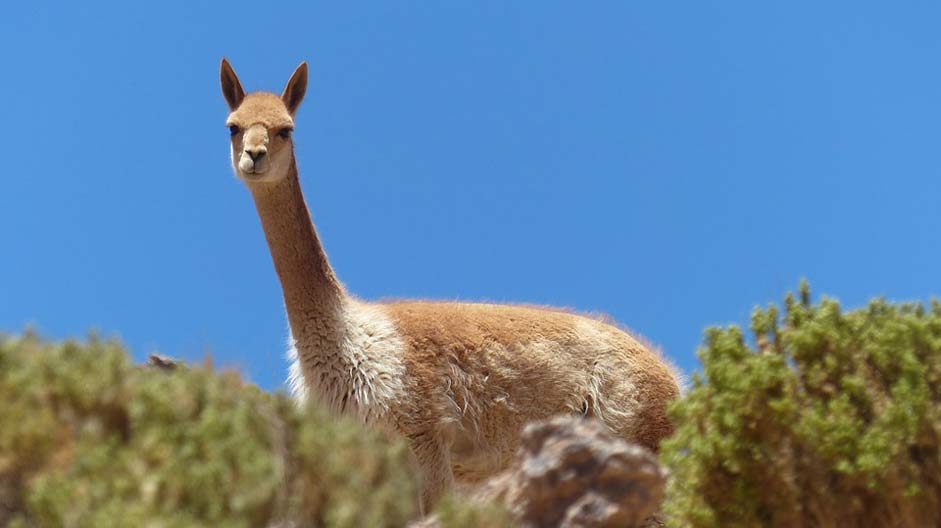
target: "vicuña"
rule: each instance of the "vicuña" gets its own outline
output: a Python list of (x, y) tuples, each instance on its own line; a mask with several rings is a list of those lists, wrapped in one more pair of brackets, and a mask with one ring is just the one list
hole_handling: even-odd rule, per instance
[(306, 92), (308, 72), (306, 61), (298, 66), (280, 96), (269, 92), (246, 93), (230, 63), (222, 59), (220, 86), (230, 109), (231, 153), (235, 173), (251, 191), (282, 288), (291, 334), (289, 381), (298, 399), (315, 398), (336, 412), (356, 416), (365, 424), (407, 438), (421, 475), (423, 509), (428, 510), (453, 482), (472, 483), (499, 472), (513, 459), (524, 423), (562, 412), (596, 416), (621, 437), (655, 450), (660, 440), (674, 430), (665, 407), (679, 392), (676, 373), (655, 351), (613, 324), (558, 309), (483, 303), (413, 301), (367, 302), (350, 295), (332, 270), (312, 221), (301, 190), (292, 139), (296, 113)]

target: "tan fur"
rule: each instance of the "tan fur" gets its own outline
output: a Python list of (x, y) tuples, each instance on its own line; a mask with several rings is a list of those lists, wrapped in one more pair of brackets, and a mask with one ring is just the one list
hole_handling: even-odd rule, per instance
[(226, 124), (239, 127), (232, 139), (233, 168), (251, 190), (281, 284), (292, 335), (290, 376), (292, 389), (299, 398), (315, 397), (336, 412), (358, 416), (364, 423), (408, 438), (423, 481), (422, 502), (427, 510), (454, 481), (476, 482), (505, 468), (517, 448), (523, 423), (559, 413), (581, 413), (598, 417), (620, 436), (656, 450), (660, 440), (673, 431), (664, 407), (679, 391), (677, 376), (653, 349), (612, 324), (558, 309), (479, 303), (408, 301), (366, 303), (350, 297), (334, 274), (313, 225), (300, 187), (291, 138), (278, 133), (294, 124), (293, 118), (307, 85), (306, 63), (296, 70), (281, 96), (264, 92), (245, 94), (232, 67), (223, 59), (220, 76), (224, 95), (232, 111)]
[(433, 428), (442, 443), (450, 446), (449, 454), (457, 478), (476, 481), (504, 468), (518, 446), (518, 435), (524, 422), (565, 412), (595, 415), (620, 435), (656, 451), (659, 440), (673, 432), (664, 404), (678, 394), (677, 381), (669, 368), (656, 354), (616, 327), (570, 313), (516, 306), (464, 303), (397, 302), (386, 306), (407, 344), (405, 365), (415, 385), (409, 387), (421, 408), (411, 409), (408, 418), (425, 415), (416, 425), (420, 433)]

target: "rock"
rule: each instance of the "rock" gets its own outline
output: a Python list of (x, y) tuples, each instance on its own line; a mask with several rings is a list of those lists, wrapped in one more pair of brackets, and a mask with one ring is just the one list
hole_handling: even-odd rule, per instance
[[(482, 503), (495, 502), (506, 506), (520, 525), (527, 528), (556, 527), (574, 528), (589, 527), (651, 527), (661, 525), (654, 515), (658, 510), (666, 482), (666, 472), (660, 466), (655, 455), (643, 447), (630, 444), (616, 437), (598, 420), (567, 416), (561, 416), (544, 421), (529, 423), (523, 431), (521, 448), (513, 466), (485, 483), (472, 494), (471, 500)], [(424, 526), (434, 526), (434, 520), (429, 520)]]
[(166, 370), (173, 370), (179, 365), (179, 361), (164, 355), (155, 353), (151, 353), (148, 358), (148, 366)]

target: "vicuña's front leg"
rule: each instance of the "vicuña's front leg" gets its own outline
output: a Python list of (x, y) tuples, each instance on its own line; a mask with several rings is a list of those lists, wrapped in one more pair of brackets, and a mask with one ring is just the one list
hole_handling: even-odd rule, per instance
[(412, 438), (411, 449), (420, 472), (421, 480), (421, 505), (422, 515), (429, 513), (443, 494), (451, 488), (453, 481), (453, 475), (450, 462), (450, 453), (446, 443), (437, 438), (422, 437)]

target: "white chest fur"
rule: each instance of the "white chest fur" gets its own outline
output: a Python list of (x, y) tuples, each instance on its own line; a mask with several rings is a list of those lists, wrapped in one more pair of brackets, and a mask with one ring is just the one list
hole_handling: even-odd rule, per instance
[(331, 344), (297, 342), (290, 336), (288, 356), (290, 361), (289, 381), (292, 392), (297, 399), (305, 402), (308, 397), (315, 398), (333, 412), (359, 417), (364, 423), (383, 423), (389, 416), (390, 409), (405, 396), (404, 383), (405, 367), (402, 359), (404, 346), (402, 340), (382, 306), (346, 300), (336, 321), (341, 321), (336, 342)]

